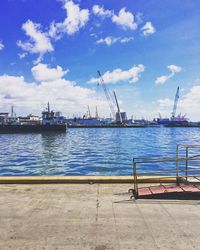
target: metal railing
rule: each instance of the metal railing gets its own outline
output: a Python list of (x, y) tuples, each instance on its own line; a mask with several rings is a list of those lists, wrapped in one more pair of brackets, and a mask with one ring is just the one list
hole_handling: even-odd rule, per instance
[[(187, 181), (188, 179), (188, 175), (189, 159), (192, 158), (196, 158), (200, 157), (200, 154), (196, 154), (194, 155), (193, 153), (193, 156), (189, 156), (190, 151), (192, 148), (193, 152), (195, 148), (196, 149), (199, 151), (198, 153), (200, 153), (200, 149), (200, 145), (196, 144), (197, 145), (187, 144), (178, 144), (176, 148), (176, 158), (179, 159), (179, 157), (181, 149), (182, 149), (184, 154), (185, 154), (185, 177)], [(178, 185), (179, 175), (179, 161), (176, 161), (176, 168), (177, 176), (176, 176), (177, 183)], [(200, 165), (196, 165), (199, 167), (200, 169)]]
[[(143, 157), (139, 158), (133, 158), (133, 169), (134, 185), (134, 189), (132, 189), (133, 194), (136, 199), (139, 195), (138, 190), (138, 177), (142, 177), (144, 181), (146, 177), (150, 178), (155, 177), (160, 177), (163, 181), (165, 178), (169, 179), (169, 177), (174, 177), (177, 185), (178, 185), (185, 180), (188, 181), (188, 178), (191, 177), (195, 178), (200, 177), (200, 145), (178, 144), (176, 147), (176, 157), (172, 157), (146, 158)], [(148, 166), (152, 166), (149, 168)]]

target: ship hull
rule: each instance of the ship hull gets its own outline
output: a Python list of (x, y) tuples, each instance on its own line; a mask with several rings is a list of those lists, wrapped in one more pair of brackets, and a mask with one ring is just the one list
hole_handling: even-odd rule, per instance
[(35, 133), (52, 132), (66, 132), (66, 125), (64, 124), (60, 125), (54, 124), (56, 125), (0, 125), (0, 133)]
[(167, 127), (189, 127), (187, 128), (191, 127), (192, 128), (196, 127), (200, 127), (200, 123), (170, 123), (164, 126)]
[(98, 124), (94, 125), (78, 124), (74, 125), (76, 124), (71, 125), (73, 124), (68, 124), (68, 128), (144, 128), (148, 126), (136, 124), (135, 125), (133, 124), (129, 124), (125, 125), (121, 124)]

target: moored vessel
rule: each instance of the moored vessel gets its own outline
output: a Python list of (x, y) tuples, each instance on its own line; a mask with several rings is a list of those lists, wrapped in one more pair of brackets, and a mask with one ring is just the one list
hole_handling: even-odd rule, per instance
[(41, 120), (40, 118), (36, 116), (30, 115), (26, 117), (14, 117), (13, 115), (13, 111), (11, 117), (9, 117), (8, 113), (0, 113), (0, 133), (31, 133), (52, 132), (66, 132), (67, 127), (64, 121), (64, 117), (61, 116), (59, 112), (55, 112), (50, 110), (50, 106), (48, 102), (48, 106), (47, 110), (42, 112), (42, 116)]

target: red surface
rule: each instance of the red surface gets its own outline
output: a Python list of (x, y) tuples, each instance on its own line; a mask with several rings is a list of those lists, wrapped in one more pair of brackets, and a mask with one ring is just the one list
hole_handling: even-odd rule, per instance
[(138, 191), (139, 195), (151, 195), (152, 193), (149, 188), (139, 188)]
[(194, 186), (200, 190), (200, 185), (194, 185)]
[(189, 185), (171, 186), (161, 186), (163, 185), (157, 186), (147, 187), (143, 188), (139, 188), (138, 191), (139, 196), (158, 194), (168, 193), (172, 193), (179, 192), (177, 193), (186, 192), (192, 192), (197, 193), (195, 192), (200, 192), (200, 185), (195, 185), (191, 184)]
[(180, 187), (184, 190), (182, 191), (189, 192), (200, 192), (200, 190), (196, 187), (193, 185), (181, 185)]
[(166, 192), (166, 188), (163, 186), (156, 186), (158, 187), (154, 186), (156, 187), (150, 187), (151, 192), (154, 194), (165, 193)]
[(183, 190), (178, 186), (167, 186), (166, 189), (167, 192), (182, 192)]

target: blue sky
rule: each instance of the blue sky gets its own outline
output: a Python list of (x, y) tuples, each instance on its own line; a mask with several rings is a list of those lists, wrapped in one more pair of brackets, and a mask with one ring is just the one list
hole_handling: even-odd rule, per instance
[(97, 72), (99, 68), (110, 91), (115, 90), (119, 99), (121, 108), (127, 111), (129, 116), (150, 118), (157, 117), (158, 111), (164, 116), (170, 116), (175, 92), (178, 85), (181, 89), (178, 112), (187, 113), (188, 117), (194, 120), (200, 120), (199, 106), (200, 102), (200, 75), (199, 71), (200, 59), (200, 31), (199, 27), (200, 21), (199, 9), (200, 5), (197, 0), (157, 0), (93, 1), (19, 0), (2, 0), (0, 4), (0, 105), (2, 111), (10, 110), (10, 106), (14, 104), (17, 114), (35, 113), (39, 114), (45, 103), (49, 100), (54, 108), (61, 110), (66, 116), (85, 114), (88, 104), (93, 112), (97, 104), (101, 116), (109, 116), (110, 111), (101, 88), (96, 83)]

